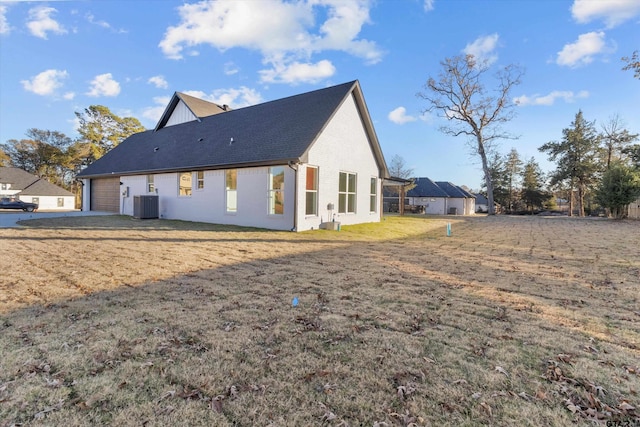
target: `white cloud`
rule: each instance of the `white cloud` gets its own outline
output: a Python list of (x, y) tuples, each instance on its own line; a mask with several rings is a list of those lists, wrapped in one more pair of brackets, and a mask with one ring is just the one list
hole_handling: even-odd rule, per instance
[(30, 80), (25, 80), (21, 81), (24, 89), (35, 94), (45, 96), (50, 95), (54, 95), (56, 90), (64, 84), (61, 82), (69, 76), (66, 70), (61, 70), (49, 69), (38, 74)]
[[(292, 77), (273, 75), (279, 71), (291, 73), (300, 71), (302, 64), (310, 65), (312, 56), (326, 50), (341, 51), (363, 59), (367, 63), (372, 64), (380, 61), (383, 54), (374, 42), (358, 37), (363, 26), (369, 22), (369, 0), (359, 0), (348, 2), (341, 0), (322, 0), (304, 1), (266, 0), (251, 2), (228, 0), (204, 0), (197, 3), (184, 5), (178, 8), (181, 21), (178, 25), (169, 27), (159, 45), (165, 56), (174, 59), (182, 59), (185, 50), (191, 50), (200, 45), (210, 45), (222, 51), (236, 47), (257, 51), (262, 54), (264, 63), (270, 65), (271, 69), (263, 70), (270, 81), (287, 83)], [(316, 61), (316, 72), (320, 63), (326, 67), (328, 62)], [(321, 68), (322, 73), (328, 68)]]
[(590, 32), (579, 36), (576, 42), (565, 45), (562, 50), (558, 53), (556, 63), (562, 66), (576, 67), (590, 63), (593, 61), (595, 55), (606, 51), (605, 36), (605, 32)]
[(120, 93), (120, 85), (113, 77), (111, 73), (107, 73), (98, 75), (90, 82), (91, 86), (89, 91), (85, 94), (92, 97), (107, 96), (111, 97), (116, 96)]
[(589, 95), (589, 91), (582, 91), (575, 93), (572, 91), (553, 91), (548, 94), (542, 96), (537, 94), (530, 96), (524, 95), (514, 98), (514, 103), (520, 106), (536, 105), (549, 106), (553, 105), (557, 99), (561, 99), (568, 103), (573, 103), (577, 99), (587, 98)]
[(256, 90), (243, 86), (238, 88), (217, 89), (208, 95), (201, 91), (184, 91), (186, 94), (221, 105), (229, 105), (232, 109), (236, 109), (261, 103), (263, 100), (262, 96)]
[(11, 27), (6, 17), (6, 12), (7, 14), (8, 7), (0, 4), (0, 34), (9, 34), (11, 30)]
[(231, 61), (224, 64), (224, 71), (225, 75), (233, 75), (238, 73), (239, 69), (234, 62)]
[(267, 70), (263, 70), (259, 71), (262, 82), (271, 83), (287, 83), (291, 84), (306, 83), (316, 83), (334, 75), (336, 70), (333, 64), (327, 60), (322, 60), (315, 64), (295, 62), (287, 64), (279, 63), (274, 64), (274, 68)]
[(490, 35), (477, 38), (476, 40), (466, 46), (463, 50), (465, 54), (474, 56), (478, 62), (485, 62), (489, 65), (497, 61), (498, 55), (494, 52), (497, 46), (499, 38), (499, 34), (495, 33)]
[(148, 79), (148, 83), (155, 85), (157, 89), (158, 88), (165, 89), (169, 87), (168, 83), (162, 75), (157, 75), (159, 76), (154, 76)]
[(108, 29), (116, 33), (127, 33), (127, 31), (123, 29), (116, 29), (112, 27), (112, 25), (107, 22), (103, 20), (96, 20), (95, 16), (93, 14), (89, 13), (85, 15), (88, 22), (94, 25), (96, 25), (106, 29)]
[(171, 98), (167, 96), (163, 96), (161, 97), (154, 97), (153, 100), (156, 105), (154, 106), (145, 108), (142, 113), (143, 118), (145, 118), (151, 121), (156, 123), (160, 118), (164, 112)]
[(63, 99), (68, 100), (73, 100), (75, 97), (75, 93), (73, 92), (68, 92), (63, 94)]
[(401, 106), (395, 109), (388, 114), (388, 119), (394, 123), (402, 125), (403, 124), (417, 120), (415, 117), (406, 114), (406, 108)]
[(578, 23), (587, 23), (597, 19), (603, 19), (608, 28), (612, 28), (636, 16), (640, 15), (640, 2), (637, 0), (599, 0), (575, 0), (571, 10), (573, 17)]
[(427, 13), (428, 12), (434, 9), (434, 4), (435, 0), (424, 0), (424, 9)]
[(26, 24), (32, 35), (45, 39), (47, 39), (47, 32), (51, 32), (57, 34), (62, 34), (67, 33), (67, 30), (50, 16), (57, 12), (57, 10), (53, 8), (44, 6), (39, 6), (29, 10), (29, 19)]

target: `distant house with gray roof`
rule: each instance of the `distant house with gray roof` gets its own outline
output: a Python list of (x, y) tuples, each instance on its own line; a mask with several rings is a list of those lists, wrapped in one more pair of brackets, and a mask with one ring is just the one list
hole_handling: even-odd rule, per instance
[(310, 230), (335, 220), (344, 225), (381, 221), (382, 180), (388, 177), (388, 171), (358, 80), (244, 108), (232, 109), (176, 92), (154, 129), (132, 135), (77, 175), (83, 182), (83, 210), (106, 210), (134, 216), (141, 198), (157, 200), (158, 217), (163, 218), (297, 231)]
[(471, 215), (475, 213), (475, 196), (460, 187), (448, 182), (441, 181), (435, 182), (426, 177), (421, 177), (414, 180), (415, 187), (408, 191), (406, 195), (408, 204), (415, 206), (424, 206), (425, 212), (427, 214), (446, 215)]
[(39, 206), (39, 210), (70, 210), (75, 208), (75, 197), (72, 193), (37, 176), (15, 167), (0, 167), (0, 198), (18, 199), (27, 202), (37, 203)]

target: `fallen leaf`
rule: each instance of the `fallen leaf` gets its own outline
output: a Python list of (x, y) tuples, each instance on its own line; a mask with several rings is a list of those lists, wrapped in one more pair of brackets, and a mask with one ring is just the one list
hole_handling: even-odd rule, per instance
[(217, 397), (213, 397), (211, 401), (210, 407), (214, 412), (218, 413), (222, 413), (222, 402), (221, 398)]
[(321, 417), (322, 421), (329, 421), (333, 420), (337, 417), (333, 412), (329, 411), (328, 411)]
[(634, 409), (636, 408), (625, 401), (624, 401), (618, 405), (618, 408), (623, 411), (628, 412), (636, 410)]
[(489, 417), (492, 417), (492, 410), (490, 406), (486, 403), (485, 402), (481, 402), (480, 405), (485, 411)]
[(505, 375), (505, 376), (509, 377), (509, 375), (507, 371), (503, 368), (499, 366), (497, 366), (495, 367), (495, 371), (496, 371)]

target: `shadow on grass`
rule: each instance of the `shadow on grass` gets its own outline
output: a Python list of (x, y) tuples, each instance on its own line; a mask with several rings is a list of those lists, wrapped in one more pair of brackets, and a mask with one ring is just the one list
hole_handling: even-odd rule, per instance
[[(328, 421), (370, 425), (377, 423), (439, 425), (571, 425), (584, 420), (566, 410), (565, 399), (577, 399), (588, 380), (608, 391), (598, 399), (615, 408), (624, 392), (640, 383), (633, 375), (622, 376), (635, 351), (590, 340), (587, 332), (576, 327), (575, 319), (586, 319), (586, 324), (600, 320), (585, 307), (559, 312), (551, 295), (530, 305), (536, 293), (543, 295), (551, 282), (539, 281), (546, 257), (529, 256), (530, 269), (511, 270), (505, 250), (491, 260), (487, 255), (469, 259), (468, 249), (454, 250), (466, 242), (463, 231), (448, 239), (440, 229), (368, 244), (345, 240), (341, 246), (199, 270), (165, 279), (104, 291), (66, 301), (57, 300), (7, 313), (0, 317), (0, 418), (16, 424), (43, 418), (48, 425), (132, 424), (267, 425), (320, 425)], [(568, 386), (545, 380), (546, 362), (560, 354), (572, 363), (557, 364), (565, 378), (583, 376)], [(178, 222), (171, 231), (198, 231), (200, 224)], [(580, 290), (581, 278), (568, 276), (566, 282)], [(206, 225), (208, 231), (230, 231), (225, 227)], [(637, 406), (637, 398), (627, 396), (628, 405)]]

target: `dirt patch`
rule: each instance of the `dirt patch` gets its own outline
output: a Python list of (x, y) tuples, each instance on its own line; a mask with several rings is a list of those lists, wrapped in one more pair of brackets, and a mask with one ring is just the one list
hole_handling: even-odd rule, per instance
[[(345, 227), (339, 232), (286, 233), (170, 221), (136, 221), (119, 216), (104, 218), (65, 218), (30, 222), (27, 228), (0, 230), (0, 407), (0, 424), (116, 425), (555, 425), (640, 423), (640, 255), (640, 223), (531, 217), (435, 218), (390, 218), (379, 224)], [(446, 237), (445, 222), (452, 222), (452, 237)]]

